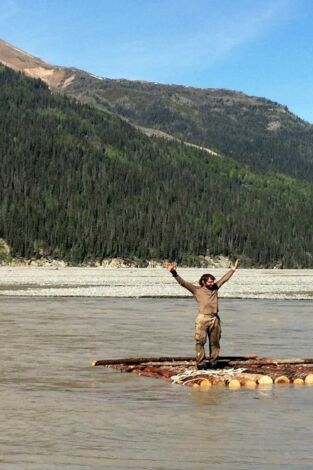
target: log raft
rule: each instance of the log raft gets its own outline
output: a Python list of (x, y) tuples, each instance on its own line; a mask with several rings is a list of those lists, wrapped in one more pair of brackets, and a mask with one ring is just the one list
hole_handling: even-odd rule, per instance
[(217, 369), (211, 370), (197, 371), (194, 357), (189, 356), (128, 358), (100, 360), (91, 362), (93, 366), (101, 366), (122, 372), (131, 373), (142, 376), (159, 378), (190, 386), (203, 391), (208, 390), (215, 385), (225, 385), (232, 389), (236, 389), (244, 386), (248, 388), (267, 387), (273, 384), (282, 385), (291, 383), (297, 386), (308, 384), (313, 384), (313, 358), (297, 358), (283, 359), (253, 355), (220, 357)]

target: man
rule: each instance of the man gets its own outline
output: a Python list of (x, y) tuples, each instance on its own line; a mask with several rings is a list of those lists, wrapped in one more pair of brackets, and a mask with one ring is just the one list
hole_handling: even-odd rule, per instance
[(196, 354), (197, 369), (203, 369), (207, 368), (204, 344), (209, 336), (209, 349), (210, 353), (209, 368), (216, 368), (220, 349), (221, 325), (220, 319), (218, 315), (218, 291), (221, 286), (230, 279), (233, 274), (239, 268), (240, 262), (238, 258), (231, 266), (231, 269), (220, 279), (216, 281), (214, 276), (210, 274), (206, 274), (202, 275), (199, 281), (199, 287), (192, 284), (181, 278), (177, 273), (175, 264), (169, 263), (165, 263), (165, 268), (171, 272), (173, 276), (180, 285), (190, 291), (193, 295), (198, 303), (199, 311), (196, 321), (195, 328)]

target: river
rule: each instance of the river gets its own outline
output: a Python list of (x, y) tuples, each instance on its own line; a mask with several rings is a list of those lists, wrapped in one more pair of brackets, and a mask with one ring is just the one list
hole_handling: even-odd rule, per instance
[[(312, 421), (313, 387), (276, 386), (270, 389), (236, 390), (213, 388), (208, 392), (197, 392), (192, 389), (160, 380), (91, 367), (91, 361), (97, 359), (151, 355), (193, 355), (193, 332), (195, 305), (192, 298), (136, 298), (37, 296), (3, 295), (0, 302), (1, 334), (1, 354), (0, 395), (1, 410), (0, 469), (137, 469), (166, 470), (222, 468), (227, 469), (312, 468), (313, 453), (312, 446), (313, 432)], [(313, 308), (311, 299), (237, 299), (221, 298), (222, 338), (222, 355), (256, 354), (286, 357), (312, 357)], [(2, 293), (8, 289), (6, 279), (2, 281)], [(30, 289), (24, 283), (14, 289)]]
[[(313, 387), (276, 386), (270, 389), (236, 390), (214, 387), (208, 392), (201, 392), (165, 381), (121, 373), (100, 367), (91, 367), (91, 360), (124, 357), (176, 355), (190, 355), (194, 354), (193, 331), (196, 307), (192, 297), (176, 297), (186, 294), (167, 273), (160, 271), (104, 270), (73, 269), (67, 270), (15, 268), (1, 267), (0, 271), (1, 365), (0, 381), (1, 427), (0, 440), (0, 468), (14, 470), (70, 469), (205, 470), (209, 468), (240, 469), (312, 468), (313, 451), (311, 444), (313, 437), (312, 419)], [(313, 310), (311, 297), (313, 272), (248, 272), (240, 271), (221, 291), (222, 355), (255, 354), (282, 357), (312, 357)], [(199, 271), (186, 269), (183, 276), (196, 281)], [(137, 298), (127, 297), (132, 292)]]

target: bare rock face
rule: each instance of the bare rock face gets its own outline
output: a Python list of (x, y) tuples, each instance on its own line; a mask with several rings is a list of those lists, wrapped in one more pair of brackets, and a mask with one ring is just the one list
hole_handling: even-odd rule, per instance
[(2, 262), (6, 262), (10, 261), (11, 256), (11, 252), (10, 247), (4, 239), (0, 238), (0, 263)]
[(40, 267), (58, 267), (56, 268), (62, 267), (66, 267), (67, 265), (64, 261), (60, 260), (55, 260), (43, 258), (39, 259), (32, 259), (27, 261), (27, 265), (29, 266)]
[(63, 88), (65, 87), (74, 80), (74, 73), (69, 69), (61, 67), (50, 65), (38, 58), (26, 52), (11, 45), (0, 39), (0, 62), (4, 65), (17, 71), (23, 72), (33, 78), (39, 78), (50, 86), (58, 88)]
[(213, 266), (219, 268), (227, 268), (229, 267), (231, 263), (229, 258), (222, 255), (219, 256), (213, 259)]
[(198, 258), (200, 267), (207, 268), (211, 268), (209, 267), (216, 268), (227, 268), (231, 265), (231, 261), (229, 258), (222, 255), (212, 257), (208, 255), (206, 256), (199, 256)]
[(119, 258), (113, 258), (110, 262), (109, 266), (112, 267), (123, 267), (124, 265), (124, 260), (123, 260)]

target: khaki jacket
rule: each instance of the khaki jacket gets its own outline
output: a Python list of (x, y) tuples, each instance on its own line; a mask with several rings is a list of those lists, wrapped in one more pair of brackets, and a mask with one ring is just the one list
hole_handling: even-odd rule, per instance
[(191, 283), (186, 281), (178, 275), (175, 279), (180, 285), (188, 290), (192, 293), (198, 304), (199, 310), (199, 314), (213, 316), (217, 315), (218, 311), (218, 290), (223, 284), (229, 280), (234, 273), (234, 270), (231, 269), (220, 279), (216, 282), (213, 289), (211, 290), (206, 287), (196, 286)]

